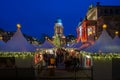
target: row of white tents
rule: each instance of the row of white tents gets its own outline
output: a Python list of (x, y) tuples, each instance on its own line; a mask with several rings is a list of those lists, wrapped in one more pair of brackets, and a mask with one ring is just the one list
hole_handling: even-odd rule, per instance
[[(93, 45), (89, 43), (89, 42), (84, 44), (80, 41), (81, 42), (76, 42), (70, 45), (68, 48), (74, 48), (80, 51), (82, 50), (87, 52), (96, 53), (120, 53), (120, 39), (118, 35), (118, 31), (116, 35), (113, 39), (112, 39), (110, 35), (107, 33), (106, 28), (104, 28), (101, 34), (97, 40), (95, 41)], [(86, 44), (89, 46), (84, 45)]]
[[(21, 31), (19, 27), (16, 32), (10, 40), (5, 43), (1, 38), (0, 43), (0, 51), (3, 52), (35, 52), (36, 50), (36, 48), (43, 48), (41, 49), (45, 48), (46, 49), (55, 48), (55, 47), (49, 40), (45, 40), (45, 41), (41, 46), (37, 47), (31, 44), (26, 40)], [(84, 51), (89, 52), (94, 52), (92, 53), (99, 52), (103, 52), (108, 53), (106, 52), (110, 53), (109, 52), (115, 53), (119, 53), (120, 51), (120, 39), (117, 34), (114, 38), (113, 40), (107, 32), (106, 29), (103, 29), (103, 30), (100, 36), (95, 42), (95, 43), (87, 48), (83, 49)], [(76, 42), (74, 43), (68, 47), (66, 48), (74, 48), (80, 50), (82, 49), (80, 47), (83, 45), (82, 42)]]
[(51, 48), (56, 47), (54, 45), (47, 40), (43, 43), (40, 47), (36, 46), (33, 45), (28, 42), (23, 35), (19, 27), (18, 27), (17, 31), (15, 33), (12, 38), (8, 41), (7, 42), (6, 44), (1, 38), (0, 43), (0, 52), (35, 52), (36, 50), (36, 48)]
[(113, 40), (104, 28), (100, 36), (95, 42), (94, 44), (83, 50), (87, 52), (98, 53), (119, 53), (120, 51), (120, 39), (116, 33), (116, 35)]

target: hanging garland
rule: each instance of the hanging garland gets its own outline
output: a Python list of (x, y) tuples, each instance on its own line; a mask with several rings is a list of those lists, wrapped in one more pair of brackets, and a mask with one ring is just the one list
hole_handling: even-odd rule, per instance
[(114, 58), (120, 58), (120, 53), (93, 53), (82, 51), (79, 52), (83, 55), (88, 55), (92, 57), (94, 59), (102, 60), (100, 59), (105, 60), (107, 59), (108, 60), (112, 60)]
[[(97, 59), (100, 60), (100, 59), (104, 60), (105, 59), (106, 60), (107, 59), (111, 60), (113, 58), (120, 58), (120, 53), (93, 53), (82, 51), (79, 52), (84, 56), (84, 55), (88, 55), (92, 57), (93, 59)], [(25, 58), (26, 57), (32, 57), (36, 54), (38, 53), (36, 52), (0, 52), (0, 57), (21, 57)]]
[(36, 54), (33, 52), (0, 52), (0, 57), (24, 57), (22, 58), (28, 57), (32, 57)]

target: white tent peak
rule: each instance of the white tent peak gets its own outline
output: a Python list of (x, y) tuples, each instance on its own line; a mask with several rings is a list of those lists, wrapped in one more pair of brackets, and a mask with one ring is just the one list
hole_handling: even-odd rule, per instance
[(82, 43), (81, 41), (77, 42), (76, 42), (70, 45), (70, 48), (77, 48), (77, 49), (81, 47)]
[(86, 49), (85, 51), (92, 52), (112, 52), (112, 46), (114, 46), (114, 44), (111, 37), (109, 35), (106, 30), (107, 29), (103, 29), (103, 30), (99, 38), (98, 37), (98, 41), (97, 39), (94, 44)]
[(55, 47), (50, 41), (46, 39), (42, 45), (41, 44), (40, 48), (54, 48)]
[(116, 35), (113, 40), (113, 41), (115, 44), (120, 46), (120, 39), (118, 35)]
[(2, 40), (0, 40), (0, 51), (3, 51), (5, 47), (6, 43)]
[[(35, 48), (32, 44), (28, 43), (28, 42), (23, 35), (20, 29), (21, 28), (17, 29), (16, 33), (15, 33), (11, 39), (6, 43), (6, 48), (8, 48), (4, 51), (17, 52), (34, 52), (35, 50)], [(21, 26), (19, 25), (18, 25), (19, 27)]]
[(21, 25), (19, 24), (17, 24), (17, 28), (20, 29), (21, 27)]

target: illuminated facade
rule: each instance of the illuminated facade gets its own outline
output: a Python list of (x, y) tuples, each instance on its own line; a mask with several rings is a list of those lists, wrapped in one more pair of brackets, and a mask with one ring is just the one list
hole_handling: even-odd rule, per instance
[(84, 20), (82, 21), (80, 25), (78, 25), (77, 32), (77, 38), (78, 42), (80, 39), (83, 43), (84, 42), (91, 40), (94, 40), (98, 38), (101, 33), (102, 29), (102, 25), (105, 24), (107, 24), (108, 28), (107, 29), (108, 33), (112, 36), (110, 37), (114, 37), (115, 36), (114, 32), (115, 34), (115, 31), (120, 31), (120, 6), (103, 6), (99, 4), (101, 3), (97, 3), (97, 5), (96, 6), (90, 5), (90, 6), (86, 14), (86, 16)]
[(84, 20), (79, 26), (78, 24), (77, 33), (77, 41), (82, 41), (83, 42), (90, 41), (94, 41), (96, 34), (95, 35), (96, 29), (97, 28), (95, 28), (97, 24), (96, 21), (92, 20)]
[(61, 19), (57, 19), (55, 22), (54, 29), (54, 33), (53, 40), (56, 40), (54, 39), (59, 38), (59, 42), (61, 42), (59, 44), (61, 45), (66, 43), (64, 33), (63, 35), (63, 30), (64, 28), (62, 22), (62, 20)]

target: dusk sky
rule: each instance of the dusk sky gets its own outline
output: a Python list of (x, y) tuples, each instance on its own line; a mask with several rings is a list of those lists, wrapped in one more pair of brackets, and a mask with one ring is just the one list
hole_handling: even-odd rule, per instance
[(80, 18), (84, 18), (88, 9), (89, 5), (93, 4), (96, 5), (96, 2), (100, 2), (101, 5), (120, 5), (120, 0), (0, 0), (0, 28), (1, 28), (7, 31), (16, 31), (16, 24), (19, 23), (21, 24), (21, 32), (34, 37), (38, 37), (39, 38), (42, 33), (49, 34), (47, 35), (52, 36), (54, 33), (54, 25), (55, 21), (58, 17), (62, 19), (63, 24), (64, 28), (64, 33), (65, 35), (72, 34), (76, 36), (76, 28), (80, 20)]

